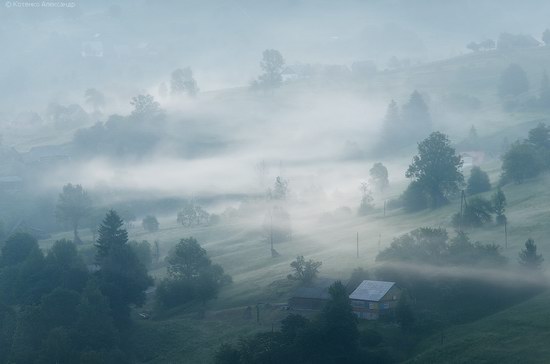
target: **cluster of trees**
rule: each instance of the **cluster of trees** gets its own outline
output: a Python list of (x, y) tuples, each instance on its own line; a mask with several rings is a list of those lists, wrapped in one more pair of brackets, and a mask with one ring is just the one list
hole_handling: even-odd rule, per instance
[(541, 77), (539, 90), (536, 96), (529, 95), (530, 83), (527, 74), (520, 65), (513, 63), (503, 70), (500, 77), (498, 87), (498, 94), (501, 99), (504, 109), (508, 111), (512, 111), (520, 109), (529, 110), (546, 110), (550, 109), (550, 82), (547, 73), (544, 71)]
[(304, 256), (297, 256), (296, 260), (290, 263), (293, 273), (287, 276), (288, 279), (298, 281), (303, 284), (310, 284), (317, 276), (320, 268), (322, 264), (322, 262), (310, 259), (306, 261)]
[(73, 148), (77, 155), (83, 157), (96, 156), (107, 156), (115, 158), (120, 158), (132, 156), (137, 157), (144, 156), (153, 150), (163, 137), (162, 125), (165, 120), (165, 113), (151, 95), (138, 95), (132, 99), (131, 104), (134, 108), (130, 115), (126, 116), (116, 115), (111, 115), (106, 122), (99, 122), (90, 127), (77, 130), (73, 139)]
[(200, 226), (208, 224), (210, 221), (210, 214), (206, 211), (200, 206), (190, 202), (185, 204), (181, 210), (177, 214), (177, 222), (185, 227)]
[(130, 323), (130, 305), (142, 305), (145, 300), (144, 290), (152, 284), (152, 279), (147, 275), (147, 271), (128, 244), (126, 231), (122, 228), (123, 222), (114, 211), (109, 211), (101, 226), (99, 238), (96, 244), (96, 271), (91, 274), (78, 254), (74, 243), (66, 240), (57, 241), (45, 255), (34, 237), (25, 233), (15, 233), (2, 244), (0, 259), (0, 361), (18, 363), (121, 363), (132, 362), (132, 353), (127, 351), (127, 333)]
[(476, 196), (467, 200), (465, 199), (462, 213), (456, 213), (452, 219), (452, 224), (459, 229), (467, 227), (480, 227), (492, 221), (492, 215), (496, 214), (496, 223), (499, 225), (503, 225), (507, 223), (507, 218), (505, 214), (507, 202), (504, 192), (499, 188), (492, 196), (490, 200), (480, 196)]
[(394, 99), (389, 104), (383, 124), (383, 128), (381, 138), (381, 143), (377, 148), (385, 153), (391, 152), (396, 147), (401, 147), (409, 145), (420, 139), (432, 130), (432, 121), (428, 106), (423, 97), (416, 89), (410, 96), (409, 100), (400, 109)]
[(468, 227), (480, 227), (492, 221), (494, 213), (496, 216), (496, 223), (499, 225), (503, 225), (507, 223), (506, 213), (506, 196), (500, 188), (492, 195), (490, 200), (480, 196), (476, 196), (464, 201), (463, 211), (452, 216), (452, 224), (456, 227), (460, 229)]
[(486, 39), (486, 40), (479, 42), (471, 42), (465, 47), (475, 52), (484, 51), (495, 49), (496, 45), (495, 41), (491, 39)]
[(90, 116), (79, 104), (71, 104), (66, 106), (55, 102), (53, 102), (48, 105), (45, 115), (45, 120), (49, 125), (53, 125), (56, 130), (66, 130), (67, 127), (81, 127), (89, 124), (91, 120)]
[[(93, 240), (95, 240), (97, 232), (105, 212), (101, 209), (94, 209), (91, 199), (86, 190), (79, 184), (75, 185), (69, 183), (63, 187), (62, 191), (59, 195), (55, 210), (55, 214), (57, 219), (61, 224), (71, 228), (74, 235), (73, 241), (76, 245), (83, 243), (79, 236), (79, 229), (84, 221), (88, 224), (93, 235)], [(142, 219), (142, 225), (144, 229), (150, 232), (158, 231), (159, 227), (159, 223), (156, 217), (152, 215), (148, 215)], [(124, 210), (120, 215), (125, 222), (125, 225), (128, 229), (136, 218), (131, 211)]]
[(550, 169), (550, 128), (541, 122), (538, 126), (530, 130), (527, 139), (513, 143), (502, 158), (502, 166), (501, 185), (512, 182), (518, 184), (523, 182), (527, 179), (536, 177), (542, 173)]
[[(398, 282), (401, 287), (411, 294), (416, 306), (416, 313), (422, 317), (418, 325), (433, 325), (444, 324), (441, 320), (460, 322), (476, 318), (497, 310), (505, 305), (522, 300), (526, 297), (539, 291), (542, 286), (524, 284), (508, 285), (508, 280), (498, 278), (498, 276), (485, 276), (484, 268), (505, 269), (508, 264), (507, 259), (501, 254), (499, 246), (492, 244), (483, 244), (471, 241), (465, 233), (459, 231), (455, 237), (450, 238), (446, 230), (438, 228), (420, 228), (395, 239), (389, 247), (378, 254), (376, 261), (380, 264), (375, 273), (380, 279)], [(534, 269), (542, 257), (536, 253), (536, 246), (528, 245), (519, 255), (520, 262)], [(479, 269), (479, 274), (474, 273)], [(501, 286), (506, 285), (506, 290)]]
[(253, 81), (251, 85), (253, 89), (264, 90), (268, 90), (280, 87), (283, 82), (283, 78), (282, 74), (284, 69), (285, 61), (283, 57), (279, 51), (274, 49), (267, 49), (263, 51), (260, 66), (263, 72), (257, 79)]
[(216, 353), (214, 363), (219, 364), (274, 363), (361, 363), (368, 362), (385, 363), (390, 362), (389, 356), (380, 346), (380, 340), (369, 340), (370, 336), (360, 333), (357, 324), (357, 319), (353, 312), (346, 288), (341, 282), (336, 282), (329, 288), (330, 298), (320, 314), (311, 320), (300, 315), (292, 314), (281, 321), (280, 331), (263, 332), (251, 337), (241, 338), (237, 344), (223, 344)]
[(162, 280), (157, 287), (156, 295), (157, 305), (159, 309), (168, 309), (186, 303), (193, 301), (205, 302), (216, 297), (220, 289), (232, 281), (230, 276), (224, 273), (223, 268), (219, 265), (212, 263), (206, 252), (200, 245), (196, 239), (190, 238), (182, 239), (175, 247), (166, 259), (167, 265), (168, 277)]
[(196, 80), (194, 79), (192, 71), (190, 67), (188, 67), (181, 69), (180, 67), (172, 72), (170, 86), (172, 95), (180, 95), (185, 93), (189, 96), (193, 97), (197, 95), (199, 91)]

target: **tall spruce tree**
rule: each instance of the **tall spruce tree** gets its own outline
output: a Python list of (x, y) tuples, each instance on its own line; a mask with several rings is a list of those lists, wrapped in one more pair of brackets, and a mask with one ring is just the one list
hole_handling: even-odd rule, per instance
[(407, 133), (408, 140), (415, 142), (431, 132), (432, 128), (432, 120), (430, 115), (428, 106), (423, 97), (416, 89), (411, 95), (408, 102), (402, 107), (402, 114), (404, 131)]
[(99, 235), (95, 245), (97, 249), (96, 260), (106, 257), (113, 246), (124, 246), (128, 241), (128, 233), (123, 227), (124, 223), (116, 211), (110, 210), (106, 215), (102, 223), (99, 228), (98, 233)]
[(148, 274), (145, 265), (138, 258), (128, 243), (128, 232), (123, 228), (123, 221), (114, 210), (110, 210), (107, 214), (99, 229), (99, 235), (96, 245), (97, 250), (96, 261), (100, 270), (96, 273), (100, 284), (101, 292), (109, 298), (112, 315), (117, 326), (127, 326), (130, 322), (130, 303), (139, 306), (145, 302), (145, 290), (154, 283)]

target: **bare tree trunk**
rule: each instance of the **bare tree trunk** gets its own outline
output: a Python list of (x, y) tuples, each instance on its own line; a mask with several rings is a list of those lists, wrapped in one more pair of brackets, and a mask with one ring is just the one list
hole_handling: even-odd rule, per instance
[(81, 244), (82, 242), (80, 238), (79, 239), (78, 230), (78, 223), (79, 222), (75, 221), (73, 223), (74, 236), (73, 241), (74, 244)]

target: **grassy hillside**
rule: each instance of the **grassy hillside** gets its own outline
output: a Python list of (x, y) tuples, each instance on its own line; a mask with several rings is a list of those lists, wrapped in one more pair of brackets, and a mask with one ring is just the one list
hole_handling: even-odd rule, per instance
[[(388, 211), (385, 217), (381, 208), (383, 199), (397, 196), (405, 187), (402, 176), (390, 176), (392, 183), (390, 191), (377, 200), (377, 211), (366, 217), (351, 216), (328, 223), (318, 220), (322, 213), (317, 206), (293, 203), (288, 209), (293, 219), (293, 240), (275, 246), (281, 256), (273, 259), (262, 232), (263, 211), (252, 218), (229, 221), (216, 226), (193, 228), (185, 228), (175, 223), (175, 216), (161, 220), (161, 230), (154, 233), (145, 232), (140, 226), (129, 229), (130, 239), (160, 241), (163, 255), (182, 238), (190, 236), (197, 238), (214, 262), (220, 264), (233, 278), (234, 283), (222, 291), (217, 299), (207, 304), (204, 318), (197, 316), (198, 307), (185, 307), (148, 321), (136, 321), (135, 338), (138, 357), (147, 363), (208, 362), (218, 345), (261, 330), (269, 329), (287, 314), (274, 305), (287, 301), (292, 285), (285, 278), (289, 271), (289, 264), (298, 255), (322, 261), (321, 275), (346, 279), (355, 267), (373, 268), (377, 253), (390, 244), (393, 238), (422, 226), (446, 227), (452, 235), (451, 216), (460, 209), (458, 199), (438, 210), (407, 214), (400, 210)], [(528, 129), (548, 116), (538, 113), (508, 114), (502, 112), (496, 101), (496, 84), (501, 70), (513, 61), (525, 65), (532, 80), (532, 90), (538, 82), (539, 65), (550, 59), (550, 48), (544, 47), (517, 53), (488, 52), (460, 57), (407, 70), (382, 73), (368, 87), (368, 92), (386, 92), (389, 96), (418, 87), (435, 96), (451, 92), (469, 92), (472, 80), (480, 83), (473, 94), (483, 100), (482, 109), (476, 114), (467, 115), (460, 122), (467, 128), (474, 123), (479, 128), (482, 144), (498, 145), (506, 135), (512, 140), (526, 136)], [(550, 361), (550, 350), (542, 343), (549, 338), (547, 319), (550, 294), (546, 294), (472, 324), (452, 328), (445, 332), (442, 345), (438, 335), (423, 343), (414, 362), (434, 363), (516, 362), (529, 357), (533, 363), (540, 355)], [(550, 244), (545, 240), (550, 234), (550, 194), (548, 176), (519, 185), (508, 185), (503, 188), (508, 200), (508, 248), (505, 247), (503, 228), (493, 224), (468, 231), (473, 240), (500, 245), (511, 266), (515, 265), (518, 252), (527, 238), (534, 237), (543, 256), (550, 257)], [(262, 302), (273, 306), (262, 308), (261, 323), (242, 317), (245, 308)], [(492, 182), (497, 182), (500, 172), (500, 163), (496, 157), (481, 167), (490, 173)], [(41, 243), (45, 249), (55, 240), (63, 237), (72, 238), (68, 231)], [(150, 273), (159, 279), (166, 273), (163, 267)], [(360, 238), (360, 258), (356, 257), (356, 233)], [(92, 240), (88, 231), (81, 231), (83, 240)], [(299, 85), (295, 85), (285, 92), (299, 92)], [(490, 196), (494, 190), (484, 195)]]
[(550, 339), (550, 322), (548, 318), (550, 314), (550, 293), (545, 293), (523, 303), (470, 324), (455, 326), (423, 342), (419, 347), (417, 355), (406, 363), (469, 363), (550, 363), (550, 347), (548, 343)]
[[(164, 253), (182, 237), (193, 236), (199, 240), (216, 263), (220, 263), (233, 278), (234, 283), (221, 292), (218, 299), (207, 304), (205, 318), (198, 318), (199, 307), (184, 307), (149, 321), (137, 321), (134, 340), (139, 343), (139, 357), (150, 363), (166, 363), (183, 360), (187, 362), (207, 362), (219, 344), (263, 330), (271, 330), (271, 324), (275, 325), (288, 313), (277, 308), (274, 304), (286, 302), (293, 285), (285, 278), (289, 271), (289, 263), (299, 254), (322, 261), (321, 274), (327, 276), (346, 279), (355, 267), (372, 268), (377, 253), (391, 242), (393, 238), (420, 226), (447, 227), (451, 233), (450, 218), (458, 209), (458, 200), (449, 205), (434, 211), (406, 214), (399, 210), (389, 212), (385, 218), (381, 210), (365, 218), (352, 217), (333, 224), (307, 222), (295, 224), (293, 241), (275, 245), (281, 257), (271, 258), (268, 246), (261, 233), (261, 221), (243, 221), (211, 227), (187, 229), (175, 224), (170, 225), (165, 222), (159, 232), (147, 233), (138, 226), (129, 230), (131, 239), (160, 240)], [(504, 249), (503, 229), (494, 225), (468, 231), (472, 237), (485, 243), (495, 243), (501, 246), (505, 255), (509, 257), (511, 266), (515, 265), (518, 252), (527, 238), (532, 236), (538, 243), (539, 249), (546, 257), (550, 256), (550, 247), (544, 239), (550, 234), (548, 206), (550, 202), (547, 177), (543, 177), (520, 185), (507, 185), (504, 190), (508, 197), (509, 235), (509, 247)], [(455, 345), (467, 346), (470, 341), (481, 339), (499, 341), (500, 335), (512, 335), (517, 331), (529, 332), (529, 326), (521, 321), (516, 325), (511, 319), (516, 315), (518, 320), (537, 322), (548, 312), (544, 302), (549, 303), (550, 295), (543, 295), (530, 303), (510, 309), (507, 322), (516, 326), (503, 330), (505, 323), (498, 322), (499, 315), (482, 321), (485, 333), (478, 334), (473, 329), (469, 338), (467, 329), (457, 328), (457, 334), (445, 334), (448, 338), (463, 336)], [(254, 319), (243, 319), (245, 306), (255, 307), (257, 303), (267, 303), (275, 306), (266, 308), (262, 306), (261, 323), (257, 324)], [(360, 258), (355, 258), (355, 235), (358, 231), (360, 238)], [(486, 165), (493, 180), (498, 174), (498, 165)], [(530, 341), (524, 334), (517, 353)], [(159, 278), (165, 274), (162, 268), (151, 273)], [(513, 340), (507, 349), (516, 352)], [(42, 246), (47, 247), (51, 241), (44, 241)], [(154, 307), (150, 301), (145, 309)], [(479, 344), (480, 351), (487, 346)], [(536, 331), (545, 326), (535, 326)], [(436, 355), (430, 351), (424, 355)], [(528, 316), (522, 316), (523, 309)]]

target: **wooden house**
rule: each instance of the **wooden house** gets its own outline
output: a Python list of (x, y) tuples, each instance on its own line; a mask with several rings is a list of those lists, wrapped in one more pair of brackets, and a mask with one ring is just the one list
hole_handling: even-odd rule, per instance
[(383, 316), (393, 315), (399, 299), (402, 293), (401, 289), (393, 282), (365, 280), (349, 295), (353, 309), (358, 318), (370, 320), (375, 320)]

